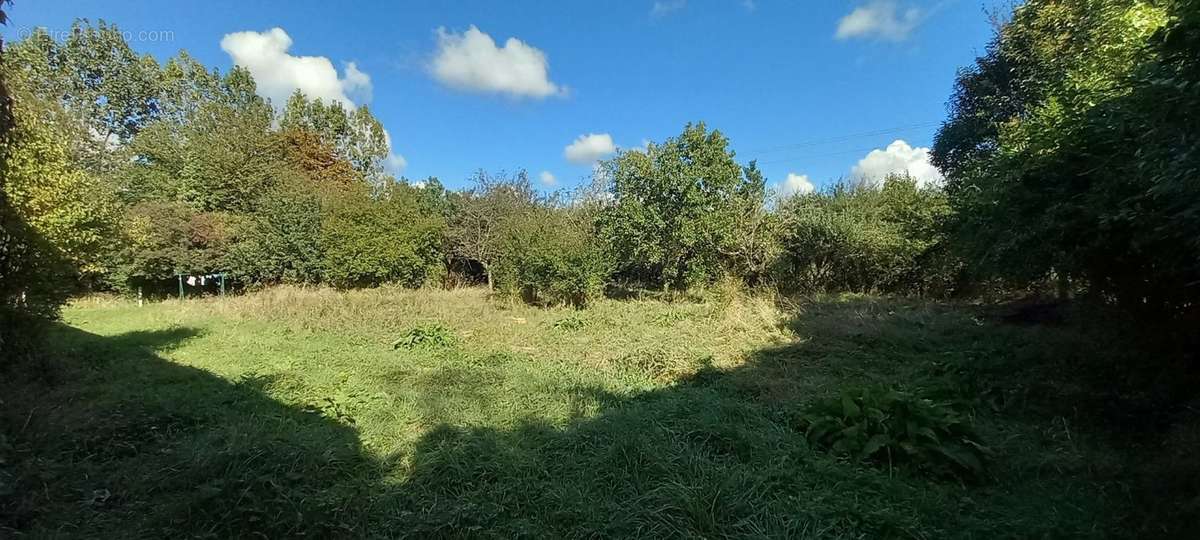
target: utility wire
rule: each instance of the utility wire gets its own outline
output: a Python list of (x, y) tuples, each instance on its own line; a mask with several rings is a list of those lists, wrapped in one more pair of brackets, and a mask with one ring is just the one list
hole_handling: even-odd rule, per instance
[(747, 154), (763, 154), (822, 145), (849, 141), (862, 138), (896, 133), (937, 126), (941, 121), (931, 121), (914, 124), (898, 126), (831, 137), (813, 139), (796, 143), (761, 149), (746, 151)]
[(783, 163), (822, 157), (850, 154), (854, 154), (872, 151), (880, 148), (877, 146), (863, 148), (850, 150), (812, 154), (805, 154), (767, 161), (760, 161), (756, 163), (760, 165)]

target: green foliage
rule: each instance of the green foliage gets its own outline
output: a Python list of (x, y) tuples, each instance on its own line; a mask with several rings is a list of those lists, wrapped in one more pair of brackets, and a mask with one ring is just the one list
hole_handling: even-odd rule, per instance
[(551, 202), (544, 202), (537, 207), (514, 219), (507, 220), (503, 231), (497, 283), (501, 291), (534, 303), (566, 304), (582, 307), (602, 296), (613, 266), (608, 254), (594, 238), (592, 213), (581, 207), (559, 206)]
[(588, 319), (586, 319), (577, 315), (570, 315), (554, 322), (553, 327), (558, 330), (569, 332), (573, 332), (582, 329), (588, 325)]
[(953, 268), (947, 267), (936, 256), (942, 240), (940, 225), (949, 212), (944, 196), (936, 187), (918, 187), (914, 179), (904, 176), (890, 176), (879, 186), (841, 184), (826, 192), (800, 196), (784, 201), (779, 211), (781, 252), (772, 269), (773, 281), (781, 290), (795, 292), (840, 291), (878, 292), (944, 292), (948, 288)]
[(375, 198), (362, 191), (348, 193), (331, 201), (330, 207), (322, 219), (321, 242), (324, 253), (326, 279), (335, 286), (344, 287), (376, 286), (385, 283), (397, 283), (410, 287), (419, 287), (440, 274), (442, 267), (442, 241), (446, 226), (442, 216), (429, 214), (420, 203), (418, 191), (404, 184), (390, 183)]
[[(70, 139), (61, 108), (55, 103), (48, 103), (22, 91), (14, 113), (15, 126), (0, 142), (0, 158), (2, 162), (4, 202), (14, 214), (12, 230), (24, 238), (25, 249), (52, 251), (38, 256), (44, 260), (58, 260), (70, 265), (71, 270), (88, 280), (95, 280), (112, 270), (109, 258), (114, 243), (117, 217), (120, 210), (114, 195), (107, 186), (75, 165), (65, 141)], [(42, 276), (29, 276), (35, 279), (62, 279), (62, 272), (49, 272)], [(26, 283), (34, 289), (71, 288), (65, 283), (50, 288)]]
[(388, 137), (382, 126), (365, 105), (349, 111), (339, 102), (324, 103), (319, 99), (309, 99), (298, 90), (287, 101), (280, 122), (281, 128), (306, 130), (317, 135), (321, 141), (333, 148), (339, 157), (349, 163), (373, 185), (382, 185), (385, 179), (384, 163), (390, 150)]
[(1024, 285), (1058, 276), (1138, 311), (1166, 316), (1194, 309), (1200, 296), (1200, 193), (1193, 184), (1200, 161), (1200, 144), (1193, 113), (1200, 102), (1200, 74), (1196, 59), (1200, 6), (1195, 0), (1183, 0), (1153, 3), (1128, 0), (1027, 1), (1001, 29), (977, 65), (961, 74), (951, 105), (951, 115), (935, 140), (933, 159), (947, 175), (947, 194), (956, 214), (951, 229), (955, 245), (977, 279), (1000, 278)]
[(109, 172), (124, 162), (120, 147), (131, 140), (156, 114), (155, 100), (158, 94), (158, 64), (149, 54), (140, 55), (133, 51), (118, 28), (101, 20), (94, 25), (86, 20), (76, 20), (63, 43), (57, 42), (40, 27), (6, 51), (5, 69), (11, 84), (28, 89), (38, 96), (55, 100), (81, 120), (75, 136), (67, 139), (80, 166), (93, 173)]
[(320, 197), (301, 181), (291, 181), (283, 184), (260, 198), (256, 210), (239, 229), (236, 242), (231, 247), (227, 261), (227, 269), (235, 279), (254, 284), (299, 283), (317, 283), (323, 279), (325, 260), (321, 244), (322, 230), (322, 210)]
[(129, 207), (122, 219), (123, 224), (121, 258), (122, 264), (118, 271), (117, 282), (129, 285), (171, 279), (177, 274), (202, 274), (226, 271), (226, 257), (233, 237), (228, 214), (198, 211), (185, 204), (176, 202), (145, 202)]
[[(179, 117), (170, 117), (148, 124), (129, 147), (137, 160), (120, 175), (131, 200), (154, 199), (183, 201), (201, 210), (247, 212), (253, 208), (258, 195), (272, 189), (287, 166), (283, 163), (280, 139), (271, 132), (272, 112), (269, 106), (254, 94), (253, 80), (245, 80), (243, 71), (233, 70), (220, 82), (222, 93), (192, 105)], [(189, 91), (200, 92), (211, 81), (200, 81)]]
[(453, 346), (457, 342), (457, 338), (452, 330), (438, 323), (432, 323), (415, 327), (409, 330), (403, 335), (392, 343), (392, 348), (397, 349), (401, 348), (408, 349), (424, 348), (429, 349), (445, 348)]
[(938, 403), (896, 391), (869, 388), (860, 390), (845, 390), (838, 398), (819, 401), (808, 410), (803, 421), (809, 441), (835, 454), (856, 461), (868, 461), (889, 466), (905, 465), (933, 475), (975, 479), (981, 478), (985, 472), (985, 460), (991, 451), (982, 445), (965, 417), (948, 403)]
[(687, 125), (681, 134), (660, 144), (650, 144), (645, 151), (628, 151), (605, 163), (602, 172), (610, 186), (613, 203), (600, 215), (601, 235), (611, 246), (623, 274), (653, 287), (684, 289), (691, 285), (709, 283), (721, 276), (728, 262), (726, 252), (733, 250), (743, 215), (763, 205), (763, 179), (753, 163), (745, 169), (737, 163), (724, 135), (700, 123)]

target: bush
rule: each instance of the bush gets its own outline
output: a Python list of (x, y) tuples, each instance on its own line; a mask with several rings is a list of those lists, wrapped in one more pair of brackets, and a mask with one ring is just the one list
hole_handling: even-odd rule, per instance
[(229, 271), (235, 278), (248, 283), (316, 283), (322, 280), (324, 263), (321, 245), (321, 204), (319, 196), (301, 183), (286, 183), (259, 199), (256, 213), (245, 222), (229, 255)]
[(803, 419), (807, 437), (811, 443), (840, 457), (879, 464), (915, 466), (919, 471), (938, 476), (978, 479), (985, 473), (985, 458), (991, 452), (980, 443), (977, 436), (961, 414), (948, 403), (937, 403), (892, 390), (866, 389), (843, 392), (839, 398), (820, 401), (811, 407)]
[(442, 248), (446, 225), (442, 216), (429, 213), (421, 202), (418, 191), (404, 184), (393, 183), (383, 189), (382, 193), (373, 197), (361, 191), (353, 191), (334, 199), (322, 222), (321, 241), (324, 251), (324, 264), (327, 281), (338, 287), (376, 286), (385, 283), (396, 283), (409, 287), (420, 287), (445, 271)]
[(557, 208), (548, 204), (529, 212), (521, 219), (513, 222), (505, 234), (497, 275), (500, 292), (512, 296), (519, 296), (527, 302), (565, 304), (582, 307), (602, 295), (613, 267), (612, 261), (593, 234), (591, 214), (578, 208)]
[(763, 203), (764, 181), (756, 166), (743, 167), (737, 163), (724, 135), (701, 124), (688, 124), (682, 133), (659, 144), (650, 144), (645, 150), (623, 152), (603, 165), (602, 176), (611, 181), (612, 202), (600, 216), (602, 236), (611, 245), (624, 276), (648, 286), (681, 289), (715, 282), (732, 264), (749, 265), (755, 258), (733, 253), (741, 243), (737, 236), (746, 224), (744, 218), (760, 209)]
[(200, 212), (183, 203), (161, 202), (145, 202), (127, 208), (123, 221), (121, 263), (116, 274), (115, 285), (121, 287), (173, 278), (178, 273), (201, 274), (225, 271), (225, 258), (231, 239), (230, 216), (220, 213)]
[(921, 188), (909, 177), (891, 176), (879, 188), (866, 184), (853, 185), (841, 184), (826, 192), (796, 197), (785, 202), (780, 211), (780, 241), (782, 252), (773, 265), (772, 277), (783, 292), (851, 291), (858, 292), (921, 292), (942, 291), (948, 287), (951, 265), (936, 257), (941, 240), (939, 223), (949, 213), (944, 197), (937, 188)]
[(440, 324), (435, 323), (415, 327), (409, 330), (392, 344), (393, 349), (440, 348), (450, 347), (456, 343), (457, 339), (452, 330)]

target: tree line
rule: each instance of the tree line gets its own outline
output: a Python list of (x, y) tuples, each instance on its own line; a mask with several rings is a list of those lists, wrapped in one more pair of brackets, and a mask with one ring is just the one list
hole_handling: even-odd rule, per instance
[(243, 287), (302, 282), (352, 288), (392, 284), (416, 287), (476, 282), (530, 302), (583, 304), (619, 288), (687, 291), (728, 279), (790, 293), (845, 291), (932, 295), (977, 295), (987, 291), (1057, 290), (1063, 294), (1087, 294), (1135, 312), (1164, 317), (1194, 316), (1200, 291), (1200, 120), (1200, 0), (1031, 0), (1014, 10), (976, 63), (960, 72), (932, 153), (945, 185), (922, 186), (905, 175), (841, 182), (816, 193), (776, 200), (756, 164), (739, 162), (724, 134), (701, 123), (689, 124), (677, 135), (598, 164), (591, 184), (570, 192), (540, 193), (523, 172), (478, 172), (467, 189), (452, 192), (434, 177), (415, 182), (388, 174), (386, 133), (366, 106), (349, 108), (296, 94), (280, 105), (258, 97), (251, 74), (237, 67), (220, 74), (182, 53), (162, 63), (132, 50), (115, 27), (81, 21), (63, 42), (37, 32), (4, 50), (2, 73), (13, 105), (2, 145), (4, 174), (0, 274), (5, 308), (49, 313), (72, 292), (159, 286), (176, 275), (226, 272)]

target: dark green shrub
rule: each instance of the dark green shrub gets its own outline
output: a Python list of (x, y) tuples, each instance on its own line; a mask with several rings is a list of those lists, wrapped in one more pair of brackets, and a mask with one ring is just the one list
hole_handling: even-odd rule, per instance
[(299, 182), (291, 182), (271, 191), (259, 200), (255, 214), (249, 218), (242, 228), (228, 258), (228, 269), (237, 279), (251, 283), (318, 283), (323, 277), (323, 254), (320, 243), (321, 235), (321, 198)]
[(496, 275), (500, 291), (511, 296), (519, 296), (527, 302), (565, 304), (582, 307), (602, 295), (613, 267), (613, 262), (593, 234), (591, 215), (579, 209), (559, 208), (547, 203), (512, 221), (505, 234)]
[(452, 330), (440, 324), (434, 323), (415, 327), (409, 330), (392, 344), (393, 349), (440, 348), (450, 347), (456, 343), (457, 339)]
[(938, 403), (893, 390), (864, 389), (844, 392), (837, 398), (819, 401), (809, 409), (803, 420), (809, 442), (842, 458), (891, 466), (900, 465), (911, 466), (922, 472), (936, 476), (978, 479), (985, 473), (985, 458), (991, 452), (980, 443), (966, 417), (948, 403)]
[(772, 279), (784, 292), (850, 291), (859, 292), (945, 292), (952, 266), (935, 255), (941, 242), (940, 223), (949, 212), (944, 196), (937, 188), (917, 187), (915, 179), (903, 176), (891, 176), (881, 186), (841, 184), (826, 192), (797, 197), (784, 202), (780, 212), (780, 242), (782, 251), (772, 267)]
[(376, 286), (385, 283), (396, 283), (409, 287), (420, 287), (444, 271), (442, 248), (446, 225), (442, 216), (429, 213), (419, 200), (417, 191), (404, 184), (392, 183), (376, 196), (369, 196), (364, 193), (350, 193), (334, 200), (322, 223), (321, 241), (324, 252), (326, 280), (338, 287)]
[(744, 167), (737, 163), (726, 136), (699, 123), (687, 125), (681, 134), (658, 144), (649, 144), (645, 150), (623, 152), (604, 164), (602, 176), (608, 180), (612, 201), (599, 216), (602, 235), (615, 253), (622, 276), (648, 286), (679, 289), (715, 282), (729, 269), (751, 272), (756, 268), (757, 254), (743, 249), (754, 244), (754, 234), (747, 235), (748, 229), (759, 230), (758, 223), (747, 223), (747, 216), (758, 215), (763, 205), (764, 179), (754, 164)]

